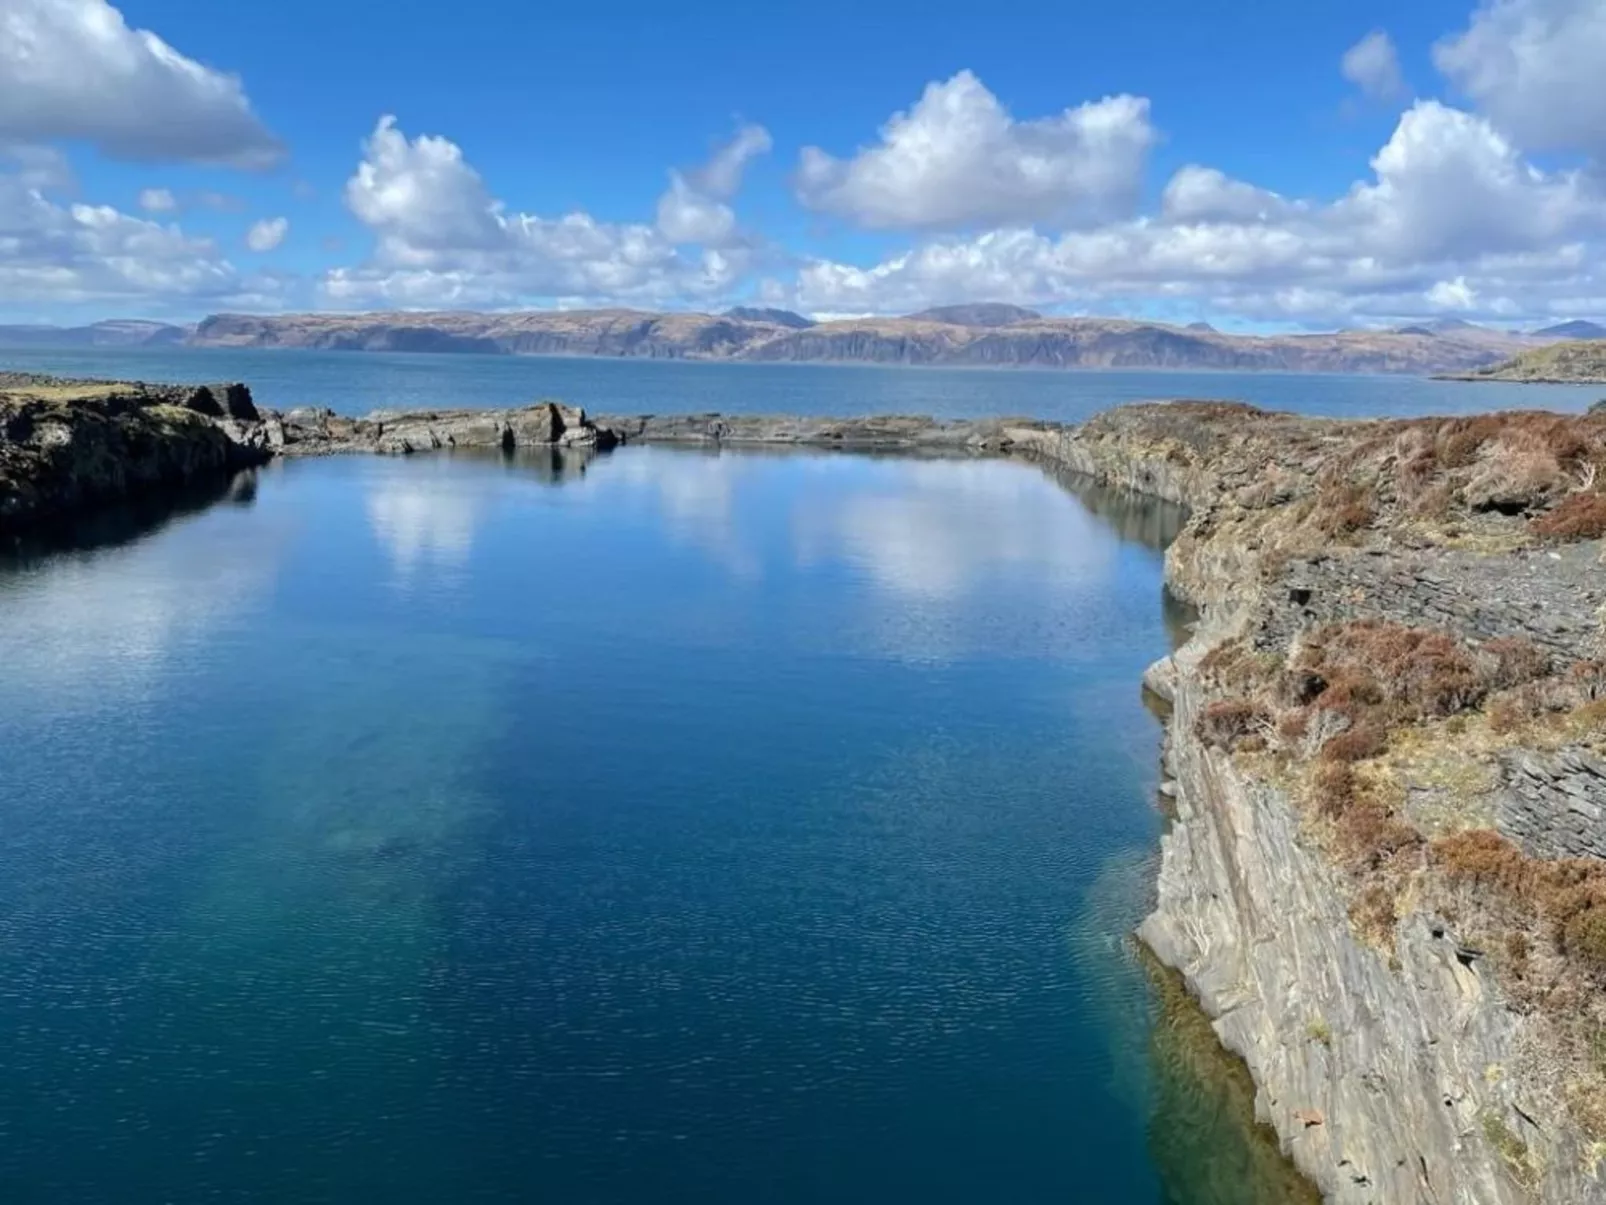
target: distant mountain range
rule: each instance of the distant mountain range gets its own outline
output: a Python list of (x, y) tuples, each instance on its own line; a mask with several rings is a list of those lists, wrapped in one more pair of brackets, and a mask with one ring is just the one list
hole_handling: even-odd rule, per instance
[(190, 342), (204, 346), (295, 347), (382, 351), (465, 351), (499, 353), (934, 365), (1366, 372), (1420, 374), (1468, 371), (1500, 361), (1541, 341), (1533, 337), (1462, 324), (1389, 331), (1344, 331), (1327, 334), (1259, 336), (1227, 335), (1197, 324), (1191, 328), (1127, 319), (1053, 318), (1013, 306), (979, 304), (936, 308), (906, 317), (814, 321), (785, 310), (740, 308), (720, 315), (609, 310), (505, 313), (421, 313), (315, 314), (270, 316), (216, 315), (201, 322)]
[(1504, 362), (1519, 353), (1566, 338), (1606, 338), (1606, 327), (1578, 320), (1529, 334), (1496, 330), (1453, 319), (1426, 321), (1383, 331), (1348, 330), (1322, 334), (1249, 336), (1223, 334), (1204, 322), (1182, 326), (1128, 319), (1046, 317), (1035, 311), (1005, 304), (981, 303), (932, 308), (906, 317), (817, 321), (781, 308), (737, 307), (722, 314), (656, 313), (620, 309), (502, 313), (408, 312), (259, 315), (218, 314), (190, 329), (156, 322), (112, 321), (85, 327), (0, 327), (0, 347), (192, 345), (210, 347), (281, 347), (368, 351), (461, 352), (712, 360), (843, 362), (917, 365), (1199, 369), (1426, 374), (1467, 373)]
[(1606, 326), (1587, 320), (1576, 320), (1548, 327), (1533, 333), (1538, 337), (1571, 340), (1593, 340), (1606, 339)]
[(87, 326), (67, 327), (44, 325), (0, 325), (0, 348), (173, 346), (185, 343), (191, 335), (193, 328), (151, 321), (118, 319), (98, 322)]

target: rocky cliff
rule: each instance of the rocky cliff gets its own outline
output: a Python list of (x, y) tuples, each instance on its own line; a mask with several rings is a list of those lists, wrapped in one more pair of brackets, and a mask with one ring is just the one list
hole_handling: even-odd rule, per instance
[(0, 537), (144, 490), (188, 485), (266, 460), (269, 456), (257, 411), (244, 385), (150, 387), (141, 383), (71, 382), (17, 374), (0, 374)]
[(1606, 1201), (1599, 1163), (1606, 1134), (1599, 1049), (1606, 950), (1593, 942), (1606, 908), (1599, 848), (1606, 783), (1597, 774), (1606, 727), (1600, 696), (1603, 504), (1593, 485), (1606, 448), (1606, 423), (1544, 415), (1345, 425), (1185, 404), (1117, 410), (1076, 432), (1047, 433), (1035, 453), (1106, 480), (1190, 504), (1195, 514), (1168, 554), (1169, 584), (1203, 609), (1193, 640), (1150, 672), (1150, 684), (1173, 703), (1165, 759), (1177, 817), (1165, 839), (1156, 908), (1141, 935), (1204, 1003), (1224, 1044), (1244, 1057), (1258, 1086), (1257, 1106), (1301, 1169), (1336, 1203)]

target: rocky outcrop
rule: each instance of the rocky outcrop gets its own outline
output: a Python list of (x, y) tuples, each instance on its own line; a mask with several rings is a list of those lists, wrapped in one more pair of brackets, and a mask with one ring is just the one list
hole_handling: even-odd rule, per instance
[[(1524, 1120), (1525, 1086), (1507, 1070), (1524, 1039), (1523, 1020), (1506, 1006), (1451, 931), (1422, 914), (1399, 925), (1391, 952), (1369, 946), (1352, 930), (1346, 886), (1303, 836), (1296, 809), (1273, 785), (1256, 780), (1191, 735), (1206, 701), (1190, 668), (1202, 649), (1197, 645), (1178, 659), (1170, 693), (1174, 709), (1165, 763), (1175, 788), (1177, 818), (1165, 840), (1156, 908), (1140, 935), (1166, 964), (1178, 968), (1212, 1017), (1223, 1044), (1244, 1058), (1258, 1086), (1257, 1111), (1282, 1135), (1288, 1152), (1331, 1201), (1353, 1205), (1456, 1202), (1502, 1205), (1536, 1201), (1581, 1202), (1603, 1199), (1601, 1185), (1585, 1172), (1588, 1151), (1577, 1130), (1546, 1117), (1547, 1131)], [(1542, 1187), (1522, 1182), (1492, 1134), (1509, 1134), (1527, 1150), (1542, 1142), (1551, 1174)]]
[(359, 418), (344, 417), (324, 408), (302, 408), (267, 417), (266, 435), (272, 449), (284, 455), (323, 455), (355, 452), (404, 455), (453, 448), (510, 450), (535, 447), (582, 448), (605, 451), (620, 442), (615, 430), (588, 420), (583, 409), (545, 401), (531, 406), (507, 410), (469, 410), (378, 412)]
[(851, 450), (897, 450), (910, 453), (1001, 452), (1043, 439), (1057, 427), (1018, 420), (941, 421), (921, 416), (871, 416), (843, 419), (800, 416), (716, 415), (589, 416), (581, 409), (546, 401), (533, 406), (507, 410), (375, 413), (355, 420), (315, 407), (267, 417), (268, 439), (275, 449), (289, 456), (357, 452), (400, 454), (458, 448), (585, 447), (603, 451), (625, 442), (709, 446), (802, 446)]
[(1582, 746), (1570, 746), (1553, 751), (1513, 750), (1503, 757), (1504, 780), (1498, 797), (1496, 817), (1500, 830), (1533, 855), (1544, 858), (1606, 858), (1606, 760), (1598, 751)]
[(150, 386), (138, 383), (70, 382), (18, 374), (0, 374), (0, 535), (8, 535), (143, 491), (192, 485), (268, 459), (269, 453), (263, 424), (247, 388), (236, 384), (213, 386)]
[[(1423, 438), (1413, 424), (1326, 424), (1205, 407), (1129, 408), (1049, 439), (1040, 453), (1085, 473), (1191, 504), (1194, 517), (1167, 554), (1168, 583), (1203, 609), (1191, 642), (1151, 670), (1146, 681), (1172, 703), (1164, 765), (1177, 816), (1164, 839), (1156, 906), (1140, 935), (1202, 1002), (1224, 1044), (1244, 1058), (1258, 1087), (1256, 1111), (1282, 1135), (1285, 1149), (1331, 1201), (1354, 1205), (1606, 1202), (1598, 1141), (1579, 1121), (1578, 1066), (1567, 1057), (1567, 1018), (1548, 1017), (1502, 952), (1482, 946), (1479, 915), (1487, 900), (1460, 901), (1435, 875), (1432, 844), (1415, 846), (1393, 864), (1411, 875), (1380, 917), (1361, 923), (1375, 866), (1335, 851), (1282, 759), (1233, 753), (1210, 740), (1209, 710), (1223, 697), (1213, 659), (1236, 642), (1274, 665), (1313, 630), (1348, 621), (1407, 624), (1493, 647), (1503, 640), (1585, 667), (1601, 651), (1599, 543), (1536, 548), (1515, 520), (1471, 515), (1439, 527), (1394, 512), (1377, 513), (1372, 528), (1308, 556), (1296, 522), (1321, 522), (1322, 488), (1346, 498), (1334, 467), (1367, 480), (1362, 448), (1388, 462)], [(1465, 735), (1404, 733), (1374, 772), (1379, 789), (1400, 790), (1399, 815), (1431, 833), (1495, 826), (1541, 857), (1600, 855), (1606, 787), (1599, 741), (1546, 753), (1522, 730), (1497, 738), (1474, 713)], [(1468, 776), (1478, 756), (1506, 768), (1492, 810)], [(1430, 774), (1435, 748), (1423, 741), (1462, 742), (1444, 751), (1452, 776), (1447, 785)], [(1482, 438), (1498, 440), (1499, 423), (1485, 424)], [(1480, 741), (1517, 746), (1492, 753)], [(1399, 774), (1396, 757), (1422, 780)]]

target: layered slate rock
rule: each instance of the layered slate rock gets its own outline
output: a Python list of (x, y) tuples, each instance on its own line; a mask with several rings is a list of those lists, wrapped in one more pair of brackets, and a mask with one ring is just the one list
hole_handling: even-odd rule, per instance
[(1176, 818), (1164, 838), (1157, 904), (1141, 935), (1202, 1001), (1226, 1047), (1244, 1056), (1258, 1086), (1257, 1109), (1329, 1200), (1349, 1205), (1462, 1201), (1511, 1205), (1604, 1202), (1602, 1070), (1590, 1046), (1606, 1011), (1606, 949), (1593, 940), (1606, 913), (1600, 820), (1606, 801), (1606, 645), (1600, 483), (1606, 451), (1606, 416), (1506, 415), (1368, 422), (1304, 419), (1234, 407), (1183, 404), (1123, 408), (1049, 440), (1045, 457), (1191, 506), (1192, 518), (1166, 555), (1168, 585), (1201, 609), (1191, 641), (1146, 677), (1171, 703), (1164, 767)]

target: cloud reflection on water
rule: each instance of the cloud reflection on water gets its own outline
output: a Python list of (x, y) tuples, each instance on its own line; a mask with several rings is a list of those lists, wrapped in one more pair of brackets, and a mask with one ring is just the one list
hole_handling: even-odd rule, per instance
[(957, 600), (989, 577), (1012, 571), (1063, 584), (1084, 583), (1109, 571), (1115, 543), (1075, 498), (1031, 469), (997, 461), (901, 461), (896, 472), (824, 500), (820, 507), (798, 506), (793, 536), (800, 565), (836, 558), (854, 563), (878, 587), (909, 600)]
[(86, 703), (105, 703), (145, 682), (170, 658), (202, 641), (230, 616), (267, 591), (277, 571), (281, 544), (270, 531), (246, 540), (235, 523), (238, 510), (222, 509), (196, 517), (141, 543), (54, 555), (36, 570), (0, 571), (0, 601), (6, 618), (0, 644), (5, 688), (20, 692), (43, 692), (59, 698), (82, 694)]
[(399, 581), (408, 583), (421, 568), (454, 573), (462, 570), (469, 561), (485, 498), (484, 490), (463, 475), (440, 471), (440, 467), (408, 463), (402, 472), (385, 472), (365, 497), (365, 509), (375, 538), (388, 554)]

